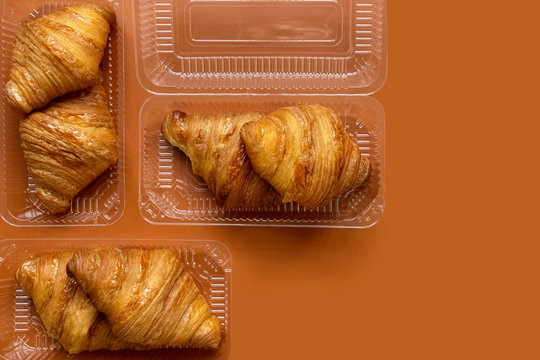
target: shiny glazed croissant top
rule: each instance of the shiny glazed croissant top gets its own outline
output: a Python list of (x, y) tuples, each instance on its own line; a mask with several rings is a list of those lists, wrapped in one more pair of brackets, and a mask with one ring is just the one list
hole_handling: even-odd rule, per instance
[(109, 5), (87, 4), (65, 7), (54, 13), (34, 21), (24, 21), (21, 29), (16, 39), (12, 55), (12, 63), (9, 75), (9, 79), (5, 87), (5, 95), (8, 103), (26, 113), (42, 107), (55, 98), (70, 92), (83, 89), (94, 84), (99, 81), (98, 73), (104, 50), (107, 43), (110, 26), (116, 17), (113, 10)]
[(85, 249), (77, 251), (67, 266), (68, 271), (76, 280), (98, 310), (104, 313), (111, 324), (114, 335), (126, 341), (154, 347), (165, 346), (179, 346), (209, 348), (217, 348), (221, 339), (221, 329), (219, 320), (212, 312), (208, 304), (191, 276), (185, 269), (178, 252), (168, 249), (108, 248), (106, 249)]
[(362, 155), (359, 149), (347, 133), (341, 119), (332, 109), (319, 105), (301, 105), (282, 108), (262, 118), (244, 125), (241, 131), (241, 137), (252, 165), (256, 172), (270, 183), (283, 197), (283, 203), (293, 201), (309, 208), (314, 208), (327, 205), (333, 198), (360, 186), (368, 177), (370, 170), (370, 163), (368, 158)]
[(105, 90), (100, 83), (87, 89), (66, 95), (52, 102), (42, 110), (33, 112), (20, 122), (19, 127), (21, 142), (28, 171), (35, 183), (37, 196), (50, 213), (64, 213), (69, 209), (71, 199), (109, 167), (117, 163), (117, 134), (113, 118), (109, 112)]
[(217, 204), (226, 208), (250, 208), (279, 205), (281, 197), (272, 186), (258, 175), (252, 168), (240, 138), (240, 129), (245, 123), (259, 119), (264, 115), (258, 112), (250, 112), (234, 114), (199, 114), (187, 115), (180, 111), (174, 111), (166, 117), (162, 125), (162, 133), (169, 142), (184, 152), (190, 159), (193, 171), (197, 175), (202, 176), (207, 184), (209, 189), (215, 196)]
[(75, 280), (67, 276), (66, 265), (72, 256), (73, 252), (64, 252), (62, 253), (40, 256), (26, 260), (16, 271), (16, 281), (26, 294), (31, 297), (35, 307), (46, 329), (48, 335), (58, 340), (64, 349), (70, 353), (78, 353), (86, 350), (90, 351), (101, 349), (115, 350), (128, 348), (139, 349), (139, 345), (129, 343), (120, 340), (111, 333), (111, 327), (103, 315), (99, 313), (84, 293), (78, 286)]

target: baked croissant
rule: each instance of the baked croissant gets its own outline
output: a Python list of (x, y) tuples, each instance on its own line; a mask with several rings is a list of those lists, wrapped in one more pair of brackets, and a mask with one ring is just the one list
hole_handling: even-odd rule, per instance
[(109, 5), (87, 4), (76, 6), (69, 6), (49, 15), (34, 21), (25, 21), (16, 39), (12, 55), (12, 63), (9, 75), (9, 79), (5, 87), (5, 94), (8, 102), (14, 107), (18, 108), (27, 113), (35, 109), (41, 108), (54, 98), (96, 84), (99, 80), (98, 72), (104, 49), (107, 43), (110, 26), (115, 20), (115, 15), (113, 10)]
[(77, 353), (87, 350), (107, 349), (114, 350), (130, 348), (139, 349), (139, 345), (133, 344), (120, 340), (111, 333), (111, 327), (103, 315), (99, 313), (87, 297), (78, 286), (75, 280), (67, 276), (66, 265), (72, 256), (73, 252), (65, 252), (52, 255), (45, 255), (27, 260), (16, 270), (16, 281), (26, 294), (32, 298), (36, 310), (45, 326), (48, 335), (58, 340), (64, 349), (70, 353)]
[(366, 179), (370, 171), (370, 160), (361, 154), (359, 149), (348, 135), (340, 118), (332, 109), (319, 105), (300, 105), (282, 108), (258, 120), (245, 124), (241, 130), (241, 137), (252, 165), (256, 172), (273, 186), (283, 197), (283, 203), (294, 201), (308, 208), (314, 208), (327, 205), (333, 198), (360, 186)]
[(162, 125), (162, 132), (165, 138), (174, 146), (179, 148), (190, 158), (193, 172), (197, 175), (202, 176), (211, 192), (215, 195), (217, 204), (226, 208), (250, 208), (279, 205), (281, 196), (274, 189), (253, 170), (240, 139), (240, 129), (245, 123), (259, 119), (265, 115), (257, 112), (251, 112), (236, 114), (201, 114), (187, 115), (180, 111), (174, 111), (166, 117)]
[(70, 206), (70, 200), (105, 170), (117, 162), (117, 135), (113, 119), (108, 110), (105, 91), (102, 85), (98, 84), (79, 92), (69, 94), (51, 103), (43, 110), (34, 112), (21, 121), (19, 127), (23, 151), (29, 173), (35, 181), (37, 196), (50, 213), (65, 213)]
[(86, 249), (77, 251), (67, 266), (68, 273), (72, 275), (99, 311), (103, 312), (112, 326), (112, 331), (117, 337), (127, 341), (155, 347), (164, 346), (180, 346), (204, 348), (217, 348), (221, 338), (220, 320), (214, 315), (190, 274), (186, 271), (178, 253), (169, 249), (112, 248), (104, 249)]

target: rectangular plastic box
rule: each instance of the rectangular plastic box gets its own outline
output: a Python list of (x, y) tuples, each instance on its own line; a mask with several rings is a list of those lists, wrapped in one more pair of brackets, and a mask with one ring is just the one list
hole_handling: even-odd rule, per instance
[[(129, 359), (133, 360), (144, 359), (165, 359), (180, 358), (191, 359), (224, 360), (229, 357), (231, 345), (230, 320), (232, 259), (228, 249), (221, 242), (201, 240), (173, 240), (65, 239), (59, 240), (41, 239), (0, 240), (0, 316), (0, 358), (8, 360), (46, 359)], [(15, 283), (15, 272), (22, 262), (30, 257), (55, 252), (66, 251), (86, 247), (121, 247), (124, 246), (169, 247), (179, 251), (183, 260), (211, 307), (213, 312), (221, 321), (224, 336), (220, 347), (215, 351), (172, 348), (138, 352), (133, 350), (111, 351), (103, 350), (91, 352), (85, 352), (75, 355), (68, 355), (55, 340), (46, 335), (46, 331), (29, 298)]]
[(300, 0), (294, 1), (268, 0), (135, 0), (133, 12), (139, 82), (148, 90), (155, 93), (199, 92), (308, 93), (344, 93), (367, 94), (375, 92), (383, 85), (386, 77), (386, 0)]
[[(104, 84), (109, 97), (109, 107), (117, 125), (119, 149), (119, 159), (117, 165), (108, 170), (76, 196), (69, 211), (64, 215), (51, 215), (42, 209), (36, 195), (32, 178), (27, 176), (26, 167), (20, 143), (18, 124), (23, 115), (10, 108), (2, 96), (2, 111), (0, 125), (0, 215), (9, 223), (16, 226), (34, 226), (109, 225), (115, 222), (122, 216), (124, 208), (124, 38), (124, 7), (123, 0), (102, 0), (114, 8), (116, 15), (116, 24), (112, 27), (108, 45), (102, 61), (102, 67), (104, 74)], [(87, 1), (19, 0), (1, 0), (2, 16), (0, 27), (1, 64), (2, 86), (7, 82), (11, 61), (11, 53), (21, 22), (25, 19), (35, 19), (53, 12), (63, 7)]]
[[(384, 114), (381, 106), (376, 100), (363, 96), (310, 96), (306, 97), (276, 96), (253, 96), (207, 95), (163, 95), (151, 97), (143, 106), (140, 115), (141, 128), (140, 139), (140, 214), (148, 221), (155, 224), (203, 224), (226, 225), (237, 224), (292, 226), (334, 226), (367, 227), (372, 225), (379, 219), (384, 207)], [(168, 143), (161, 133), (160, 126), (166, 115), (173, 110), (181, 110), (187, 113), (214, 112), (236, 112), (256, 110), (266, 112), (299, 102), (319, 103), (335, 110), (345, 122), (346, 128), (365, 156), (369, 156), (373, 166), (373, 170), (366, 184), (335, 199), (327, 206), (312, 210), (308, 210), (297, 204), (291, 203), (272, 208), (227, 210), (217, 206), (203, 179), (193, 174), (189, 160), (183, 153)]]
[[(133, 19), (138, 79), (144, 88), (155, 95), (147, 100), (140, 111), (140, 155), (139, 204), (142, 217), (155, 224), (302, 226), (329, 227), (369, 227), (377, 222), (384, 210), (384, 111), (378, 102), (366, 96), (382, 87), (386, 77), (386, 2), (382, 0), (303, 0), (293, 1), (271, 0), (134, 0)], [(255, 110), (270, 112), (280, 107), (300, 103), (319, 103), (335, 109), (346, 124), (348, 132), (372, 162), (374, 170), (367, 184), (332, 201), (328, 206), (311, 211), (296, 204), (284, 204), (275, 208), (227, 210), (218, 207), (202, 179), (192, 173), (189, 161), (179, 150), (173, 148), (161, 135), (160, 125), (167, 113), (173, 110), (181, 110), (187, 113), (232, 112)]]

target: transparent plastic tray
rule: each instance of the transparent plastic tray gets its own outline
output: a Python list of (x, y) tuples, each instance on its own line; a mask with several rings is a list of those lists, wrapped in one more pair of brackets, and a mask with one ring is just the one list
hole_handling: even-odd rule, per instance
[[(221, 242), (198, 240), (131, 240), (107, 239), (100, 240), (84, 239), (65, 239), (61, 240), (34, 239), (30, 240), (0, 240), (0, 315), (0, 358), (8, 360), (49, 359), (128, 359), (132, 360), (143, 359), (171, 359), (175, 358), (192, 359), (224, 360), (229, 357), (231, 344), (230, 332), (231, 280), (231, 270), (232, 260), (228, 249)], [(47, 336), (43, 325), (30, 300), (16, 284), (14, 279), (16, 268), (29, 257), (53, 252), (69, 250), (85, 247), (95, 247), (102, 246), (113, 247), (127, 246), (146, 246), (150, 247), (163, 246), (177, 249), (210, 305), (213, 311), (220, 318), (224, 331), (224, 338), (219, 348), (215, 351), (171, 348), (140, 352), (131, 350), (83, 352), (76, 355), (68, 355), (55, 340)]]
[[(104, 84), (109, 97), (109, 107), (117, 125), (119, 140), (119, 158), (118, 163), (85, 188), (72, 202), (71, 208), (66, 215), (50, 215), (41, 206), (36, 194), (32, 178), (27, 175), (25, 163), (20, 143), (18, 124), (22, 116), (10, 108), (2, 96), (2, 103), (0, 129), (0, 177), (0, 215), (9, 223), (16, 226), (93, 225), (110, 225), (120, 218), (124, 209), (124, 62), (124, 9), (122, 0), (102, 0), (114, 8), (117, 20), (111, 31), (109, 44), (105, 51), (102, 63), (104, 74)], [(65, 6), (89, 1), (17, 0), (0, 0), (2, 15), (0, 31), (2, 89), (7, 80), (11, 61), (11, 54), (15, 39), (23, 19), (34, 19), (51, 13)]]
[(134, 0), (133, 15), (138, 76), (142, 85), (152, 93), (205, 92), (339, 93), (371, 94), (384, 84), (386, 74), (386, 0), (300, 0), (294, 1), (272, 0)]
[[(364, 96), (293, 96), (271, 95), (262, 96), (218, 95), (156, 95), (145, 102), (140, 112), (140, 154), (139, 205), (141, 214), (148, 222), (156, 224), (231, 225), (302, 226), (335, 227), (368, 227), (376, 223), (384, 210), (384, 112), (377, 100)], [(236, 112), (254, 110), (270, 112), (281, 107), (300, 103), (319, 103), (335, 110), (345, 122), (347, 130), (366, 156), (370, 157), (373, 166), (373, 170), (366, 184), (335, 199), (327, 206), (310, 211), (297, 204), (291, 203), (269, 208), (226, 210), (218, 206), (202, 178), (194, 175), (188, 158), (179, 150), (170, 145), (161, 134), (160, 126), (166, 115), (173, 110), (181, 110), (187, 113), (203, 113)]]

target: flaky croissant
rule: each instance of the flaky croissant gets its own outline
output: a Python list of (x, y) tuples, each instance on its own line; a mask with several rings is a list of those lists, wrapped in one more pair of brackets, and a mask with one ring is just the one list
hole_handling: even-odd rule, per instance
[(102, 314), (100, 314), (78, 286), (75, 280), (67, 276), (66, 269), (66, 264), (72, 258), (73, 252), (63, 252), (58, 254), (36, 257), (25, 261), (16, 272), (16, 281), (26, 294), (32, 298), (35, 307), (46, 329), (48, 335), (58, 340), (64, 349), (70, 353), (78, 353), (82, 351), (104, 349), (114, 350), (130, 348), (139, 350), (140, 346), (120, 340), (111, 333), (111, 327)]
[(44, 106), (54, 98), (96, 84), (99, 80), (98, 72), (104, 49), (107, 43), (110, 26), (114, 21), (115, 17), (113, 9), (108, 5), (82, 4), (83, 5), (66, 7), (54, 13), (34, 21), (25, 21), (16, 39), (12, 55), (12, 63), (9, 75), (9, 79), (5, 87), (5, 94), (9, 104), (27, 113)]
[(333, 110), (320, 105), (300, 105), (283, 108), (255, 121), (245, 124), (241, 130), (241, 137), (252, 165), (256, 172), (273, 186), (283, 197), (283, 202), (294, 201), (308, 208), (314, 208), (327, 205), (333, 198), (360, 186), (366, 179), (370, 171), (370, 163), (368, 158), (362, 155), (344, 128), (343, 122)]
[(98, 310), (104, 313), (111, 324), (113, 333), (118, 337), (126, 341), (153, 346), (180, 346), (206, 348), (217, 348), (221, 338), (221, 330), (219, 320), (212, 312), (208, 304), (189, 273), (185, 271), (184, 266), (177, 252), (169, 249), (111, 248), (107, 249), (86, 249), (77, 251), (67, 266), (67, 270), (76, 280)]
[(263, 113), (253, 112), (234, 114), (201, 114), (187, 115), (180, 111), (174, 111), (166, 117), (162, 125), (162, 132), (167, 140), (185, 153), (190, 158), (193, 171), (196, 175), (202, 176), (211, 192), (215, 195), (217, 204), (228, 208), (250, 208), (279, 205), (281, 196), (274, 189), (253, 170), (240, 139), (240, 129), (245, 123), (256, 120), (262, 117)]
[(105, 170), (117, 162), (117, 135), (113, 119), (108, 110), (105, 89), (99, 84), (79, 92), (69, 94), (51, 103), (41, 111), (34, 112), (21, 121), (19, 126), (21, 142), (28, 171), (35, 181), (37, 195), (48, 211), (52, 213), (63, 213), (69, 209), (71, 199)]

